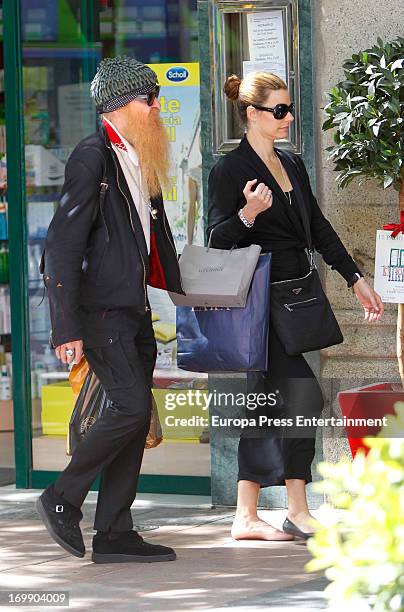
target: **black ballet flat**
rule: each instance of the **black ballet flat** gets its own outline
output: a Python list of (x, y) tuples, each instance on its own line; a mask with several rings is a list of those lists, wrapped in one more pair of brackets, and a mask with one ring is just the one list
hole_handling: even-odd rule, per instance
[(314, 536), (314, 532), (305, 532), (303, 531), (299, 528), (291, 521), (287, 518), (286, 518), (283, 524), (282, 528), (285, 533), (295, 536), (305, 540), (308, 540), (309, 538)]

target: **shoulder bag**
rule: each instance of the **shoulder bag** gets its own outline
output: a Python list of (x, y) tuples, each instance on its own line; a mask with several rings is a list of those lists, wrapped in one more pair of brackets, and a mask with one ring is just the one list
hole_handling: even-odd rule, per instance
[(310, 270), (305, 276), (281, 281), (271, 282), (271, 305), (270, 324), (277, 334), (288, 355), (294, 356), (305, 352), (322, 349), (343, 342), (343, 336), (328, 299), (322, 287), (321, 281), (314, 260), (314, 248), (312, 242), (308, 213), (303, 204), (299, 204), (308, 247), (306, 251), (310, 264)]

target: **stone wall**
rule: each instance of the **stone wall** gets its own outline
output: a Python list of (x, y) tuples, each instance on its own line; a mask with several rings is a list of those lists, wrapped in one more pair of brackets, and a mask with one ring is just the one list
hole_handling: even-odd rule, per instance
[[(382, 4), (375, 0), (361, 0), (354, 2), (350, 0), (323, 0), (312, 2), (313, 27), (312, 31), (315, 98), (316, 162), (317, 198), (323, 211), (366, 276), (369, 283), (373, 282), (375, 244), (376, 229), (381, 229), (383, 224), (398, 221), (398, 193), (392, 189), (383, 190), (372, 180), (361, 183), (356, 179), (346, 188), (338, 191), (332, 162), (327, 161), (326, 147), (332, 144), (332, 132), (322, 132), (321, 125), (325, 117), (322, 109), (327, 101), (325, 94), (343, 77), (342, 63), (353, 54), (373, 45), (379, 36), (384, 40), (392, 40), (403, 33), (404, 5), (401, 0), (388, 0)], [(323, 276), (327, 293), (333, 305), (345, 337), (344, 343), (321, 352), (321, 376), (323, 380), (336, 379), (327, 386), (333, 391), (331, 400), (336, 410), (335, 391), (339, 388), (349, 388), (387, 379), (398, 379), (398, 368), (395, 353), (395, 324), (397, 306), (390, 304), (385, 306), (385, 314), (380, 322), (371, 325), (364, 321), (363, 310), (341, 276), (327, 267), (322, 266)], [(332, 440), (326, 437), (324, 441), (324, 454), (327, 459), (336, 460), (348, 447), (344, 439)]]

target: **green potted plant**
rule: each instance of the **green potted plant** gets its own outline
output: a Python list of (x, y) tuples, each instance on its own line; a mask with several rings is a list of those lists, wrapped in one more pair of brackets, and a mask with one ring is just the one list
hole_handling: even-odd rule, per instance
[(330, 582), (325, 592), (331, 601), (332, 609), (359, 612), (404, 612), (404, 403), (396, 403), (397, 416), (387, 416), (388, 423), (375, 438), (365, 439), (371, 451), (366, 455), (360, 451), (351, 462), (345, 457), (336, 464), (323, 462), (317, 467), (325, 480), (315, 484), (316, 489), (328, 494), (332, 506), (323, 504), (322, 523), (316, 530), (315, 536), (308, 541), (308, 547), (314, 558), (304, 568), (309, 571), (325, 570)]
[[(385, 43), (378, 37), (376, 45), (353, 56), (343, 64), (345, 79), (340, 82), (327, 94), (328, 100), (325, 110), (328, 116), (322, 127), (324, 131), (335, 129), (333, 146), (328, 147), (329, 155), (338, 174), (336, 178), (339, 187), (344, 188), (357, 177), (361, 180), (373, 178), (385, 189), (394, 189), (398, 192), (399, 212), (404, 211), (404, 38), (399, 37), (393, 41)], [(398, 389), (387, 383), (346, 391), (339, 395), (341, 408), (346, 415), (352, 410), (362, 413), (369, 400), (369, 393), (377, 393), (380, 399), (380, 409), (383, 413), (392, 412)], [(404, 384), (404, 305), (399, 303), (397, 322), (397, 353), (400, 376)]]

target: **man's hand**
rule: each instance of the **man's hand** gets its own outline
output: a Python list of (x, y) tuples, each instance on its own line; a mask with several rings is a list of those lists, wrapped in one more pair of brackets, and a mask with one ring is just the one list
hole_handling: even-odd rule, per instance
[(367, 320), (371, 323), (379, 320), (384, 312), (384, 307), (380, 297), (367, 283), (363, 277), (354, 283), (353, 290), (358, 300), (364, 308), (365, 314), (365, 320)]
[(243, 191), (246, 200), (246, 204), (243, 208), (243, 214), (248, 221), (253, 221), (258, 214), (266, 210), (272, 206), (272, 191), (263, 183), (259, 183), (253, 192), (252, 188), (257, 181), (256, 179), (247, 182)]
[[(83, 340), (76, 340), (57, 346), (55, 350), (55, 353), (58, 359), (59, 359), (65, 364), (78, 364), (83, 356)], [(71, 354), (68, 353), (66, 356), (66, 351), (70, 350), (74, 352)]]

